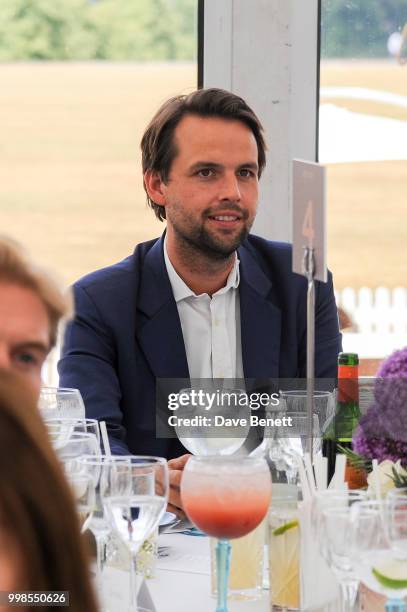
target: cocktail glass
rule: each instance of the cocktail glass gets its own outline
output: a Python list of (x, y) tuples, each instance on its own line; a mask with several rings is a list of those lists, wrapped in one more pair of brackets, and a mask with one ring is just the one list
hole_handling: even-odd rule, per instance
[(196, 456), (191, 458), (185, 466), (181, 483), (181, 495), (184, 508), (188, 517), (197, 527), (210, 536), (218, 538), (216, 550), (217, 565), (218, 595), (216, 612), (227, 612), (227, 594), (231, 546), (228, 539), (238, 538), (248, 534), (258, 526), (267, 514), (271, 497), (271, 481), (269, 468), (265, 459), (253, 457), (200, 457)]

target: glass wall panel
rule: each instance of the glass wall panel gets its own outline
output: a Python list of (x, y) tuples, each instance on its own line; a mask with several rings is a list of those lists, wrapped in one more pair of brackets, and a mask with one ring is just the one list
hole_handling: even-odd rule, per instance
[[(390, 310), (393, 306), (393, 322), (404, 317), (406, 328), (400, 325), (398, 331), (407, 333), (407, 312), (401, 305), (407, 302), (402, 296), (395, 299), (390, 289), (407, 286), (407, 49), (407, 0), (322, 0), (321, 69), (319, 152), (320, 162), (328, 164), (328, 225), (329, 265), (333, 272), (337, 289), (354, 288), (354, 296), (349, 292), (342, 305), (353, 318), (354, 330), (379, 331), (381, 313), (386, 312), (389, 320), (386, 331), (395, 332)], [(361, 287), (375, 289), (380, 286), (388, 288), (387, 292), (358, 295)], [(360, 346), (359, 350), (370, 354), (382, 350), (384, 355), (392, 348)], [(407, 344), (407, 334), (397, 342)]]
[(67, 283), (90, 271), (114, 262), (129, 254), (136, 243), (159, 235), (164, 228), (145, 203), (140, 164), (139, 143), (142, 132), (158, 105), (168, 97), (194, 89), (197, 81), (196, 48), (196, 0), (92, 0), (60, 0), (56, 2), (17, 0), (0, 17), (0, 117), (1, 133), (0, 156), (0, 232), (10, 234), (25, 244), (35, 257), (58, 271)]

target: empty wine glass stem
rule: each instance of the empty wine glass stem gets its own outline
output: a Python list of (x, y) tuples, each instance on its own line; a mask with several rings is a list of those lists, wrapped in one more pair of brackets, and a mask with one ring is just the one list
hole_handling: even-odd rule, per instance
[(138, 608), (137, 603), (137, 586), (138, 588), (137, 579), (137, 559), (135, 554), (131, 553), (129, 578), (130, 580), (130, 612), (137, 612)]
[(94, 534), (96, 545), (96, 563), (97, 577), (98, 587), (101, 588), (102, 586), (102, 573), (105, 565), (106, 553), (106, 536), (102, 535), (104, 536)]
[(386, 604), (385, 608), (386, 612), (405, 612), (406, 610), (406, 606), (404, 600), (401, 599), (389, 598), (386, 603)]
[(227, 602), (228, 584), (230, 568), (230, 564), (231, 544), (226, 540), (218, 540), (216, 548), (217, 576), (217, 605), (216, 612), (227, 612)]
[(341, 582), (340, 586), (341, 596), (341, 612), (353, 612), (358, 592), (358, 581), (348, 581), (346, 582)]

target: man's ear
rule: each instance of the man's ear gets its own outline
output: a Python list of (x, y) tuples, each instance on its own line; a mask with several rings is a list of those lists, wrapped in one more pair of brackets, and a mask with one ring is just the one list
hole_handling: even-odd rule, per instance
[(166, 200), (164, 190), (165, 185), (160, 175), (157, 171), (151, 170), (147, 170), (144, 175), (144, 182), (146, 190), (151, 200), (155, 203), (159, 205), (165, 206)]

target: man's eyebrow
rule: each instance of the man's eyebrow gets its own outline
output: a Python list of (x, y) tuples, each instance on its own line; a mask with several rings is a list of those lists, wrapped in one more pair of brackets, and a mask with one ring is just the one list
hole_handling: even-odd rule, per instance
[(219, 169), (223, 168), (223, 165), (212, 161), (199, 161), (195, 163), (190, 167), (191, 172), (192, 171), (197, 170), (203, 168), (212, 168)]
[(34, 341), (29, 341), (19, 342), (16, 346), (15, 344), (14, 350), (36, 350), (41, 352), (46, 355), (49, 351), (51, 347), (45, 343), (41, 341), (36, 341), (32, 340)]
[[(190, 171), (198, 170), (202, 168), (207, 168), (222, 169), (224, 166), (221, 164), (211, 161), (199, 161), (195, 163), (190, 167)], [(245, 163), (239, 164), (238, 169), (246, 168), (251, 169), (258, 171), (258, 163), (250, 161)]]
[(255, 162), (249, 162), (241, 164), (239, 166), (240, 169), (246, 168), (258, 171), (258, 164)]

